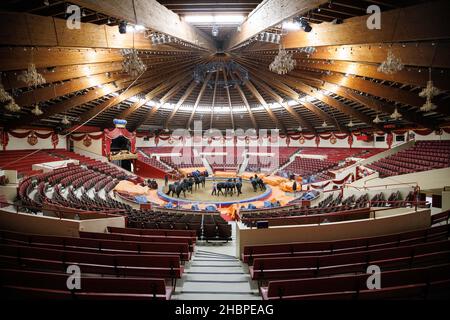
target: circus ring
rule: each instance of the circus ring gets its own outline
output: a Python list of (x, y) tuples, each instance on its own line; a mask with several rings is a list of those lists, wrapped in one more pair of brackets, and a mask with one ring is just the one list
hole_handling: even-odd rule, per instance
[(254, 192), (250, 181), (245, 179), (241, 182), (243, 183), (242, 189), (243, 193), (238, 197), (235, 195), (230, 198), (230, 196), (226, 197), (222, 195), (219, 196), (211, 195), (213, 181), (217, 183), (222, 182), (226, 182), (227, 178), (218, 178), (212, 179), (206, 179), (206, 184), (205, 188), (200, 186), (197, 190), (193, 186), (193, 194), (186, 190), (186, 198), (183, 197), (183, 193), (181, 193), (179, 198), (166, 195), (167, 187), (163, 186), (159, 187), (157, 194), (160, 199), (167, 202), (170, 202), (181, 205), (192, 204), (214, 205), (219, 208), (225, 208), (231, 205), (249, 203), (257, 201), (263, 201), (269, 198), (272, 194), (272, 188), (266, 184), (266, 190), (261, 191), (258, 186), (258, 191)]

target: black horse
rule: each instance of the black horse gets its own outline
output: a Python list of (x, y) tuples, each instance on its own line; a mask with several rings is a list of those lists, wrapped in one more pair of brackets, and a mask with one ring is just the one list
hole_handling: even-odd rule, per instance
[(250, 177), (250, 181), (252, 185), (254, 192), (257, 192), (258, 183), (256, 179), (252, 177), (251, 179)]
[[(217, 186), (217, 194), (218, 196), (221, 192), (221, 194), (226, 196), (226, 192), (227, 184), (226, 182), (218, 182), (216, 188)], [(224, 192), (223, 190), (225, 190), (225, 194)]]
[(194, 176), (195, 188), (196, 190), (200, 184), (203, 188), (204, 188), (206, 184), (206, 178), (203, 176), (196, 176), (195, 178)]
[(220, 193), (225, 196), (226, 196), (229, 194), (231, 197), (235, 191), (236, 185), (232, 180), (233, 179), (228, 179), (228, 181), (226, 182), (221, 182), (217, 184), (217, 195), (221, 194)]
[(165, 194), (170, 196), (171, 192), (173, 197), (175, 193), (176, 194), (178, 199), (179, 198), (182, 191), (185, 198), (186, 196), (187, 185), (183, 182), (177, 182), (174, 184), (169, 184), (169, 191)]
[(235, 184), (237, 192), (237, 196), (240, 196), (238, 195), (242, 194), (242, 181), (240, 180), (238, 180)]
[(257, 178), (257, 183), (260, 188), (261, 192), (262, 191), (266, 190), (266, 185), (262, 179), (261, 178)]
[(188, 179), (184, 179), (187, 191), (189, 191), (192, 195), (193, 191), (194, 179), (191, 177)]

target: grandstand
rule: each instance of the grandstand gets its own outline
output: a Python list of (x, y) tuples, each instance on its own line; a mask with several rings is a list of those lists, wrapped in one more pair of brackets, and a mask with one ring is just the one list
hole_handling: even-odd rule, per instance
[[(0, 117), (0, 293), (6, 301), (130, 301), (183, 300), (254, 301), (260, 307), (283, 300), (438, 300), (450, 298), (450, 69), (449, 2), (444, 0), (376, 1), (285, 0), (225, 1), (105, 0), (44, 1), (4, 0), (0, 4)], [(382, 28), (370, 28), (370, 9), (380, 13)], [(67, 280), (78, 269), (81, 287), (72, 287)], [(68, 8), (75, 9), (74, 24), (70, 28)], [(151, 316), (164, 303), (150, 305)]]

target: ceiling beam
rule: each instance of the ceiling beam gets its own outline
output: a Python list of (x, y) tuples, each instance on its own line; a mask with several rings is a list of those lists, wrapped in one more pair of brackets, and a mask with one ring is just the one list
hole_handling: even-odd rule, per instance
[(39, 116), (29, 115), (22, 117), (15, 121), (8, 123), (8, 127), (13, 128), (20, 125), (24, 123), (31, 123), (35, 121), (39, 121), (43, 119), (47, 119), (57, 114), (61, 114), (66, 112), (75, 107), (84, 105), (89, 102), (94, 101), (104, 96), (124, 89), (128, 86), (130, 82), (120, 82), (115, 85), (111, 84), (104, 85), (101, 89), (92, 90), (85, 94), (75, 96), (67, 100), (56, 103), (46, 108), (42, 108), (43, 114)]
[[(344, 61), (302, 59), (296, 59), (297, 63), (296, 69), (311, 69), (334, 72), (338, 72), (344, 74), (358, 75), (358, 76), (406, 84), (414, 86), (426, 87), (429, 76), (428, 68), (423, 68), (412, 66), (405, 67), (404, 69), (393, 74), (386, 74), (378, 71), (378, 65), (364, 63)], [(436, 69), (432, 69), (432, 78), (435, 85), (443, 90), (450, 90), (450, 75), (447, 73)], [(256, 57), (251, 57), (255, 60), (267, 66), (273, 61), (273, 57), (265, 57), (260, 58)], [(397, 57), (401, 58), (401, 55)]]
[[(355, 102), (378, 112), (381, 112), (387, 114), (391, 114), (395, 111), (395, 106), (381, 101), (378, 101), (374, 98), (358, 94), (350, 89), (345, 87), (332, 84), (327, 82), (321, 81), (320, 82), (314, 81), (311, 85), (315, 86), (321, 89), (329, 91), (338, 95), (350, 101)], [(411, 113), (406, 111), (403, 115), (404, 119), (410, 122), (419, 124), (421, 126), (429, 128), (433, 128), (437, 125), (436, 123), (427, 121), (425, 118), (419, 116), (420, 114), (416, 112)], [(305, 78), (305, 82), (309, 82), (310, 80)]]
[(148, 93), (146, 95), (144, 99), (136, 102), (131, 106), (120, 114), (119, 118), (125, 119), (132, 115), (134, 112), (147, 103), (160, 93), (169, 88), (180, 82), (181, 79), (190, 78), (190, 75), (186, 75), (186, 72), (192, 67), (189, 65), (183, 68), (179, 69), (175, 75), (169, 73), (164, 76), (156, 81), (155, 84), (159, 84), (158, 86)]
[(344, 132), (348, 131), (349, 130), (345, 128), (345, 129), (341, 127), (341, 126), (336, 119), (332, 118), (329, 114), (325, 112), (313, 103), (306, 101), (299, 101), (299, 105), (301, 105), (321, 119), (325, 122), (330, 125), (332, 124), (336, 126), (338, 130)]
[[(252, 77), (257, 78), (268, 83), (275, 88), (281, 92), (285, 94), (293, 100), (297, 101), (300, 99), (300, 95), (290, 87), (283, 82), (283, 77), (277, 75), (266, 71), (260, 72), (257, 68), (250, 66), (250, 62), (243, 62), (242, 60), (242, 65), (245, 65), (251, 72)], [(342, 131), (347, 131), (347, 128), (341, 128), (340, 124), (334, 119), (328, 116), (328, 114), (324, 112), (319, 108), (310, 102), (307, 109), (315, 114), (328, 123), (335, 123), (337, 127)]]
[(192, 79), (189, 74), (184, 80), (180, 81), (167, 92), (159, 101), (155, 106), (148, 110), (147, 114), (139, 119), (133, 127), (133, 131), (137, 129), (151, 119), (154, 114), (160, 109), (162, 105), (168, 101), (177, 94), (179, 90), (192, 80)]
[(368, 125), (373, 127), (377, 129), (381, 129), (380, 126), (372, 122), (372, 119), (363, 113), (350, 107), (346, 105), (334, 98), (330, 96), (323, 94), (317, 89), (308, 85), (303, 82), (291, 77), (284, 77), (284, 81), (285, 81), (305, 94), (309, 96), (313, 97), (318, 100), (337, 110), (342, 113), (359, 120)]
[[(281, 129), (283, 131), (282, 132), (286, 133), (286, 129), (283, 123), (278, 119), (270, 108), (265, 100), (261, 95), (253, 84), (249, 80), (244, 82), (245, 86), (249, 89), (252, 94), (259, 102), (263, 107), (273, 122), (276, 126), (277, 129)], [(238, 77), (240, 77), (239, 74)]]
[(191, 125), (193, 119), (197, 108), (202, 98), (208, 83), (212, 75), (212, 73), (208, 73), (208, 74), (201, 88), (193, 107), (192, 110), (191, 114), (186, 124), (186, 129), (189, 129)]
[(175, 106), (173, 110), (169, 116), (166, 120), (164, 124), (164, 128), (168, 128), (168, 125), (175, 115), (180, 107), (184, 102), (191, 94), (194, 89), (197, 85), (198, 84), (194, 81), (192, 81), (184, 93)]
[[(320, 75), (318, 79), (328, 82), (350, 88), (359, 91), (368, 93), (371, 95), (385, 99), (393, 102), (397, 102), (419, 108), (425, 103), (425, 99), (420, 97), (415, 93), (384, 85), (376, 83), (356, 77), (345, 77), (344, 75), (336, 74), (329, 75)], [(439, 100), (434, 102), (438, 107), (435, 111), (446, 115), (450, 115), (450, 110), (448, 107), (448, 102), (444, 100), (439, 102)]]
[[(241, 88), (239, 84), (238, 83), (235, 87), (239, 94), (243, 102), (246, 107), (250, 118), (252, 122), (253, 126), (254, 129), (258, 131), (259, 127), (257, 123), (253, 113), (246, 97), (245, 94)], [(234, 73), (230, 73), (231, 80), (235, 81), (233, 74)]]
[(448, 31), (450, 28), (450, 19), (448, 19), (448, 13), (450, 10), (450, 2), (446, 0), (439, 1), (425, 2), (421, 4), (398, 9), (389, 10), (381, 13), (382, 28), (371, 30), (367, 28), (367, 16), (356, 17), (345, 20), (343, 24), (333, 24), (323, 23), (319, 25), (314, 25), (313, 29), (310, 33), (306, 33), (302, 30), (289, 33), (281, 39), (285, 48), (297, 48), (311, 46), (347, 45), (352, 44), (383, 43), (405, 42), (431, 40), (448, 39)]
[(214, 112), (216, 96), (217, 88), (217, 84), (219, 79), (219, 75), (220, 73), (218, 70), (216, 73), (214, 88), (213, 93), (213, 97), (211, 109), (210, 125), (210, 129), (214, 128), (213, 127), (213, 122)]
[(301, 127), (306, 128), (312, 131), (312, 132), (316, 132), (315, 128), (308, 122), (290, 106), (285, 102), (283, 98), (276, 93), (271, 87), (262, 82), (259, 81), (252, 77), (252, 81), (257, 85), (262, 88), (280, 104), (291, 116), (293, 116)]
[(24, 13), (0, 12), (0, 31), (0, 45), (28, 46), (63, 47), (112, 48), (132, 48), (134, 46), (139, 49), (150, 49), (155, 48), (142, 32), (134, 34), (134, 42), (132, 33), (120, 34), (117, 26), (99, 25), (88, 23), (81, 23), (81, 29), (67, 29), (67, 20)]
[(72, 2), (86, 8), (135, 24), (144, 26), (148, 28), (177, 38), (204, 49), (208, 51), (215, 52), (216, 48), (211, 38), (196, 28), (185, 22), (178, 15), (159, 3), (155, 0), (110, 0), (106, 1), (90, 0), (73, 0)]
[(245, 41), (255, 36), (261, 32), (282, 22), (297, 15), (305, 13), (310, 10), (319, 6), (324, 3), (328, 2), (328, 0), (269, 0), (264, 1), (253, 10), (245, 21), (241, 25), (240, 31), (235, 31), (230, 37), (229, 42), (225, 45), (226, 51), (237, 47)]
[(234, 116), (231, 99), (230, 92), (228, 84), (227, 76), (224, 68), (223, 70), (223, 74), (225, 85), (227, 95), (227, 99), (230, 111), (230, 117), (233, 131), (234, 129), (235, 131)]
[(102, 74), (88, 77), (84, 77), (76, 79), (72, 79), (62, 84), (55, 84), (46, 87), (33, 89), (20, 94), (14, 101), (21, 106), (28, 106), (57, 98), (58, 97), (62, 96), (86, 89), (98, 86), (102, 86), (111, 82), (129, 79), (126, 75), (116, 73), (109, 76)]

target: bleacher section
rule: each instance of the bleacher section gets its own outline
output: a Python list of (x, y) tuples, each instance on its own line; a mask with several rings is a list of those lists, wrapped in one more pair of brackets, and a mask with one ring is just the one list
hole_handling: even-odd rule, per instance
[(417, 172), (448, 167), (450, 167), (450, 141), (418, 141), (412, 146), (388, 157), (375, 162), (366, 167), (379, 172), (381, 178), (392, 176)]
[(147, 157), (143, 156), (140, 154), (138, 154), (138, 159), (143, 162), (151, 166), (163, 171), (167, 173), (171, 172), (173, 170), (171, 170), (161, 162), (159, 161), (154, 157)]
[[(243, 162), (244, 147), (233, 147), (223, 148), (217, 147), (212, 151), (205, 147), (202, 150), (202, 152), (212, 152), (217, 154), (211, 155), (206, 155), (204, 156), (207, 161), (210, 165), (213, 171), (237, 171)], [(227, 153), (225, 154), (219, 154), (221, 153)]]
[(297, 157), (287, 166), (279, 174), (283, 175), (285, 173), (288, 175), (293, 173), (301, 176), (307, 178), (314, 176), (314, 182), (333, 179), (334, 175), (329, 172), (329, 170), (337, 170), (353, 164), (355, 161), (345, 161), (349, 158), (368, 158), (384, 150), (375, 148), (367, 149), (333, 148), (302, 148), (298, 151), (300, 155), (321, 156), (317, 158), (303, 157)]
[[(427, 229), (375, 237), (319, 242), (245, 246), (241, 259), (249, 265), (251, 277), (259, 282), (262, 296), (264, 300), (281, 299), (298, 299), (302, 300), (327, 299), (413, 299), (445, 298), (450, 289), (450, 244), (449, 235), (450, 227), (448, 224)], [(381, 269), (382, 288), (376, 290), (368, 289), (366, 281), (368, 277), (367, 269), (368, 265), (378, 265)]]
[[(299, 151), (299, 148), (295, 147), (279, 147), (275, 149), (268, 148), (266, 153), (275, 153), (272, 158), (272, 156), (255, 155), (253, 154), (249, 156), (248, 167), (247, 165), (246, 171), (258, 171), (261, 169), (268, 169), (271, 171), (276, 169), (286, 164), (290, 159), (292, 155)], [(273, 159), (274, 156), (279, 159)]]
[(38, 173), (41, 171), (32, 171), (32, 165), (36, 164), (56, 161), (60, 161), (61, 159), (52, 155), (50, 155), (44, 150), (40, 151), (32, 150), (13, 150), (9, 151), (0, 151), (0, 169), (7, 170), (18, 170), (18, 175), (22, 177)]
[(269, 226), (310, 224), (313, 223), (323, 223), (363, 219), (370, 217), (370, 208), (375, 207), (397, 208), (402, 207), (412, 207), (417, 204), (421, 207), (429, 206), (424, 202), (417, 202), (416, 196), (411, 191), (403, 200), (400, 192), (396, 191), (391, 193), (387, 199), (382, 191), (374, 196), (369, 200), (369, 194), (363, 194), (358, 197), (353, 195), (343, 199), (341, 195), (334, 197), (331, 195), (321, 201), (318, 205), (313, 207), (303, 206), (294, 202), (293, 204), (275, 209), (257, 209), (255, 210), (241, 209), (240, 214), (242, 222), (249, 227), (255, 227), (258, 221), (264, 220), (268, 222)]
[[(117, 229), (113, 234), (106, 234), (83, 232), (80, 238), (36, 235), (7, 231), (0, 231), (2, 242), (0, 246), (0, 274), (3, 292), (7, 292), (10, 298), (40, 299), (45, 298), (87, 300), (109, 300), (113, 299), (130, 300), (170, 299), (176, 283), (183, 273), (182, 262), (190, 259), (195, 240), (190, 232), (170, 231), (163, 233), (140, 235), (127, 234), (127, 229)], [(71, 290), (67, 286), (67, 265), (78, 265), (82, 271), (82, 288)]]

